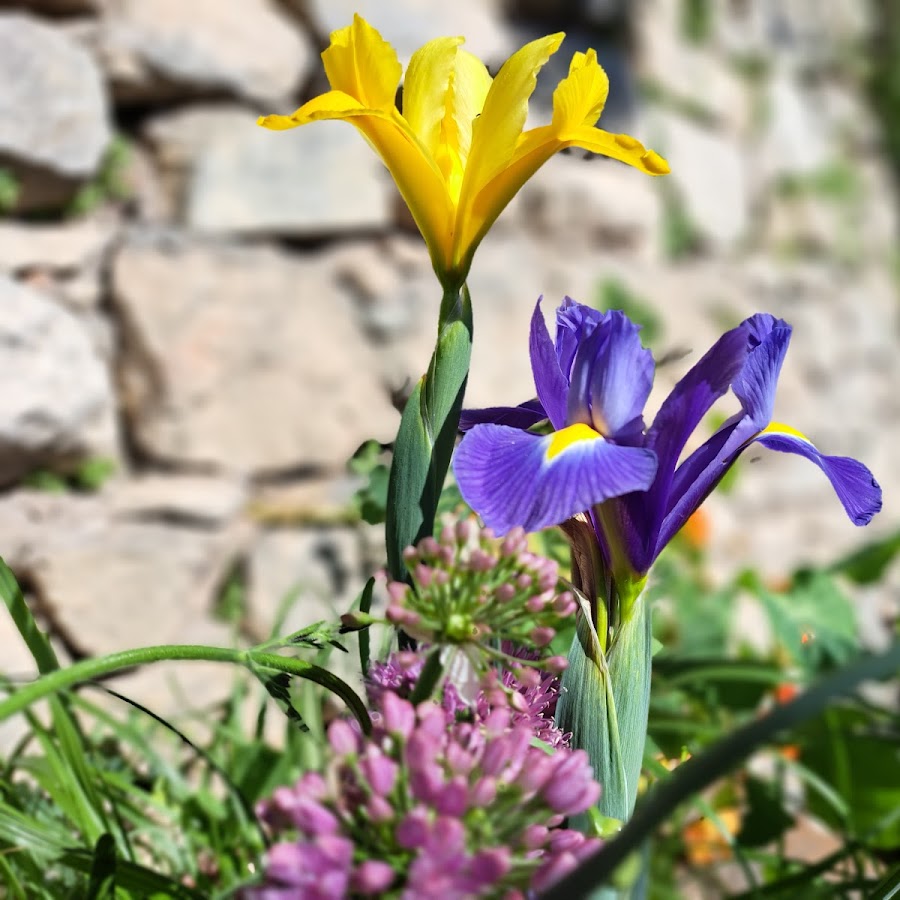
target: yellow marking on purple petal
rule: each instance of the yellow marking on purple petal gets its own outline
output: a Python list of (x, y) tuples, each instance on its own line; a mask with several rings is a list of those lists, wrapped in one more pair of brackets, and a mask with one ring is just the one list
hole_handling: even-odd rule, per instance
[(786, 424), (773, 422), (759, 433), (762, 434), (770, 433), (777, 434), (783, 434), (796, 437), (808, 443), (812, 443), (810, 439), (804, 434), (798, 430)]
[(589, 440), (594, 440), (603, 436), (587, 425), (582, 423), (578, 423), (557, 431), (552, 436), (546, 454), (547, 461), (551, 460), (574, 444)]

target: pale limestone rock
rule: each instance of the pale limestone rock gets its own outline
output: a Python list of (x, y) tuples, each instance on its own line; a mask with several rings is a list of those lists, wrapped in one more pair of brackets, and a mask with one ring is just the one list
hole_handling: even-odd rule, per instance
[(749, 225), (749, 202), (746, 163), (740, 144), (723, 134), (669, 113), (657, 111), (648, 120), (648, 135), (653, 144), (669, 162), (672, 172), (666, 178), (675, 188), (691, 222), (704, 242), (717, 251), (728, 251), (744, 236)]
[(335, 284), (326, 260), (290, 258), (271, 249), (205, 245), (173, 236), (137, 234), (125, 244), (113, 267), (114, 302), (124, 324), (126, 348), (122, 366), (123, 398), (135, 440), (153, 458), (183, 465), (249, 472), (288, 470), (311, 466), (340, 467), (365, 438), (391, 439), (398, 421), (385, 390), (372, 375), (376, 361), (355, 325), (348, 302)]
[(79, 45), (60, 31), (27, 14), (0, 12), (0, 82), (5, 86), (0, 95), (0, 157), (19, 187), (14, 207), (17, 212), (58, 208), (70, 199), (79, 184), (97, 171), (111, 136), (105, 89), (94, 61)]
[(265, 104), (285, 102), (295, 92), (312, 62), (312, 49), (305, 37), (271, 0), (149, 0), (122, 0), (110, 5), (98, 22), (78, 23), (77, 36), (94, 51), (110, 81), (114, 97), (120, 102), (155, 102), (203, 93), (224, 92)]
[(429, 0), (400, 0), (387, 4), (378, 0), (305, 0), (307, 15), (324, 36), (349, 25), (355, 13), (360, 14), (394, 46), (401, 61), (405, 66), (413, 52), (433, 38), (451, 35), (463, 35), (466, 39), (466, 49), (487, 63), (501, 63), (515, 49), (510, 32), (501, 24), (499, 0), (459, 0), (451, 5), (437, 5)]
[(186, 218), (189, 227), (207, 233), (275, 234), (312, 238), (338, 233), (387, 228), (393, 221), (393, 199), (397, 193), (376, 155), (347, 122), (324, 122), (279, 133), (260, 128), (249, 116), (246, 121), (218, 140), (205, 144), (193, 170), (188, 191)]
[(3, 402), (0, 406), (0, 483), (10, 483), (40, 465), (59, 465), (93, 453), (111, 454), (116, 446), (115, 400), (108, 371), (92, 346), (90, 337), (74, 315), (38, 291), (0, 275), (0, 368), (4, 373)]

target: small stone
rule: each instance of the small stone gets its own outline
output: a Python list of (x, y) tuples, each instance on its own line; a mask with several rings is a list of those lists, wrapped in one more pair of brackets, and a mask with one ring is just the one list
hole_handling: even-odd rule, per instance
[(463, 35), (466, 39), (466, 49), (487, 63), (503, 62), (515, 48), (512, 33), (502, 25), (500, 0), (458, 0), (450, 6), (435, 4), (429, 0), (398, 0), (389, 4), (375, 0), (305, 0), (305, 14), (324, 36), (351, 24), (354, 14), (362, 15), (395, 48), (404, 67), (414, 51), (432, 39), (449, 35)]
[(113, 93), (118, 102), (154, 102), (206, 92), (222, 91), (262, 103), (282, 103), (295, 92), (312, 62), (312, 50), (304, 37), (270, 0), (191, 0), (190, 4), (175, 0), (122, 0), (107, 9), (98, 24), (82, 28), (81, 37), (95, 50), (111, 82)]
[(18, 186), (13, 211), (23, 212), (60, 207), (72, 197), (79, 183), (97, 171), (111, 137), (106, 95), (99, 71), (89, 54), (63, 33), (27, 14), (0, 14), (0, 82), (5, 86), (0, 95), (0, 158)]
[(0, 410), (0, 484), (9, 484), (39, 466), (62, 465), (91, 454), (110, 455), (116, 446), (115, 401), (108, 372), (92, 346), (90, 338), (75, 316), (36, 290), (0, 275), (0, 370), (15, 374), (13, 382), (8, 380)]
[(214, 467), (237, 472), (274, 472), (312, 466), (340, 467), (367, 437), (390, 440), (398, 422), (385, 390), (373, 376), (377, 362), (354, 324), (351, 306), (338, 288), (327, 260), (295, 258), (268, 248), (212, 246), (171, 235), (137, 232), (126, 242), (113, 266), (113, 301), (123, 321), (126, 351), (122, 362), (123, 400), (136, 442), (154, 459), (196, 467)]
[(254, 233), (287, 235), (297, 237), (318, 237), (343, 232), (387, 228), (392, 222), (392, 199), (396, 194), (379, 161), (358, 133), (346, 122), (326, 122), (278, 133), (260, 128), (250, 118), (223, 139), (207, 144), (196, 162), (189, 189), (186, 218), (191, 228), (210, 233)]

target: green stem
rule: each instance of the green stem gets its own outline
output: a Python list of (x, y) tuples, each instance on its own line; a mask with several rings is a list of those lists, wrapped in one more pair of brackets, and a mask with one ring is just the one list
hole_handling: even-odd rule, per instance
[(196, 645), (161, 645), (116, 652), (103, 657), (87, 659), (66, 668), (52, 671), (22, 687), (0, 703), (0, 722), (19, 712), (36, 702), (78, 684), (94, 680), (109, 674), (153, 662), (187, 660), (220, 662), (242, 665), (250, 669), (266, 668), (309, 679), (322, 685), (337, 694), (346, 702), (367, 734), (371, 729), (371, 722), (364, 705), (354, 691), (339, 678), (321, 667), (299, 659), (263, 652)]
[(472, 333), (472, 310), (468, 289), (464, 284), (459, 290), (445, 290), (441, 304), (436, 345), (427, 371), (418, 382), (405, 406), (395, 443), (389, 483), (386, 516), (386, 541), (389, 572), (394, 579), (406, 580), (406, 571), (402, 556), (403, 550), (433, 532), (435, 515), (454, 446), (471, 355)]
[(431, 697), (443, 672), (443, 666), (440, 658), (441, 652), (440, 648), (435, 648), (428, 657), (409, 701), (415, 705)]

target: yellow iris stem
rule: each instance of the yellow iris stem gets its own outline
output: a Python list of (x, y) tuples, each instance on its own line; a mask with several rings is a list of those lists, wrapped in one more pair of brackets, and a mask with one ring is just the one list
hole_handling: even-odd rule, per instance
[(654, 176), (669, 172), (667, 161), (629, 135), (613, 134), (594, 127), (608, 97), (608, 79), (593, 50), (573, 55), (568, 74), (555, 89), (551, 124), (524, 131), (529, 99), (535, 89), (537, 74), (565, 37), (561, 32), (530, 42), (511, 56), (493, 80), (482, 62), (462, 48), (463, 38), (449, 37), (430, 41), (412, 55), (404, 81), (402, 111), (395, 100), (403, 72), (395, 50), (358, 14), (351, 25), (334, 32), (322, 57), (331, 90), (309, 101), (290, 115), (261, 116), (259, 125), (278, 131), (326, 119), (345, 119), (356, 127), (385, 163), (425, 239), (436, 273), (445, 287), (458, 288), (466, 278), (475, 249), (498, 216), (524, 183), (556, 152), (572, 145), (616, 159)]

